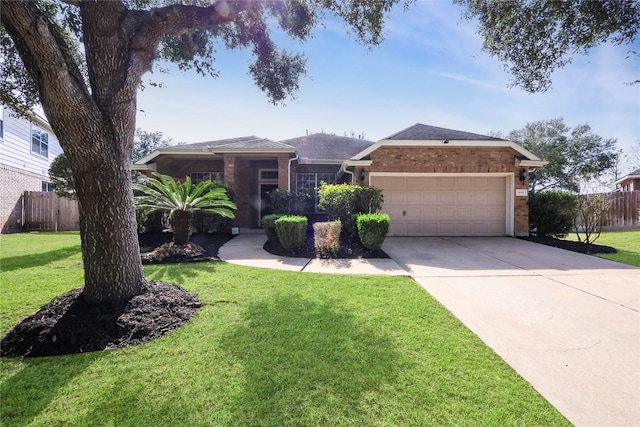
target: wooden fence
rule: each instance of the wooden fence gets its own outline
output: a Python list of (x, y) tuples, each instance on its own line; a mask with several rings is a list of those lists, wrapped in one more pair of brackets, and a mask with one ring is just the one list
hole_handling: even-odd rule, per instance
[(631, 191), (627, 192), (614, 192), (604, 194), (610, 202), (609, 210), (605, 220), (604, 227), (611, 228), (640, 228), (640, 191)]
[(79, 230), (79, 214), (77, 201), (61, 197), (52, 192), (43, 192), (25, 191), (24, 195), (23, 212), (23, 222), (25, 230), (56, 231), (68, 231)]

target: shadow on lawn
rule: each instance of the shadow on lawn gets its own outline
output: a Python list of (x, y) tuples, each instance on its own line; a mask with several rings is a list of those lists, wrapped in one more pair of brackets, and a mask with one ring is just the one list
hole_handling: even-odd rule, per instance
[(146, 277), (151, 280), (156, 280), (174, 283), (183, 284), (187, 281), (187, 279), (196, 277), (204, 273), (209, 274), (214, 274), (217, 267), (220, 263), (220, 261), (204, 261), (200, 262), (193, 262), (169, 264), (161, 264), (149, 265), (144, 268)]
[(244, 323), (232, 333), (221, 340), (222, 346), (241, 362), (246, 373), (246, 382), (243, 393), (238, 397), (236, 419), (238, 425), (287, 425), (293, 420), (302, 426), (350, 420), (346, 423), (364, 424), (375, 419), (375, 403), (366, 401), (368, 395), (377, 391), (386, 384), (393, 382), (397, 376), (396, 365), (399, 358), (391, 338), (359, 323), (355, 315), (342, 307), (338, 301), (315, 302), (306, 300), (301, 296), (282, 296), (257, 302), (247, 309)]
[(81, 251), (81, 246), (79, 245), (69, 246), (46, 252), (10, 257), (2, 258), (2, 263), (0, 267), (0, 271), (11, 271), (28, 268), (38, 267), (52, 263), (80, 253)]
[(93, 363), (105, 354), (101, 352), (93, 352), (80, 355), (62, 356), (43, 358), (24, 359), (20, 361), (22, 365), (17, 372), (1, 383), (0, 388), (0, 398), (2, 402), (0, 406), (0, 419), (3, 425), (11, 425), (20, 426), (29, 425), (41, 412), (46, 410), (54, 398), (59, 398), (64, 387)]

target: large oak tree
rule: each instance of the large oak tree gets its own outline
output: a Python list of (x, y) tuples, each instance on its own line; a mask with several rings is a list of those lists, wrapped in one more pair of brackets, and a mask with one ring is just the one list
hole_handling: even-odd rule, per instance
[(2, 59), (0, 63), (0, 101), (19, 112), (26, 113), (35, 102), (40, 103), (71, 165), (75, 179), (80, 211), (80, 229), (85, 278), (83, 294), (86, 302), (93, 303), (124, 301), (145, 291), (148, 286), (141, 265), (129, 168), (134, 139), (137, 94), (143, 78), (159, 59), (178, 63), (181, 68), (194, 68), (200, 73), (216, 75), (213, 63), (216, 49), (251, 49), (254, 61), (248, 68), (257, 85), (273, 103), (277, 103), (294, 94), (305, 71), (304, 56), (279, 49), (270, 38), (270, 26), (278, 26), (290, 37), (304, 41), (327, 14), (342, 18), (361, 43), (375, 45), (381, 41), (385, 16), (399, 0), (219, 1), (188, 1), (136, 0), (88, 1), (21, 0), (0, 3)]
[[(570, 63), (575, 55), (587, 53), (592, 48), (601, 44), (609, 43), (615, 45), (632, 45), (636, 39), (640, 26), (640, 2), (636, 0), (531, 0), (503, 1), (489, 0), (453, 0), (465, 7), (466, 18), (478, 20), (478, 32), (484, 43), (484, 50), (499, 59), (513, 76), (513, 83), (530, 92), (545, 92), (551, 85), (553, 71)], [(636, 56), (640, 54), (631, 46), (627, 56)]]

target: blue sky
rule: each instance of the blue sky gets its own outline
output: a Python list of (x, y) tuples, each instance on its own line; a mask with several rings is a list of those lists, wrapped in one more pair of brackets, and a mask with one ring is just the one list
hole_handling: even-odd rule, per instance
[(249, 56), (247, 52), (230, 52), (220, 49), (216, 61), (220, 76), (216, 79), (174, 69), (168, 74), (153, 74), (150, 78), (165, 83), (163, 88), (148, 87), (138, 95), (137, 127), (150, 131), (161, 131), (176, 142), (195, 142), (250, 135), (280, 140), (320, 131), (341, 135), (353, 132), (375, 141), (415, 124), (419, 123), (485, 134), (499, 131), (505, 133), (522, 128), (527, 122), (562, 117), (570, 127), (589, 122), (595, 133), (607, 138), (617, 138), (620, 149), (627, 150), (640, 143), (640, 85), (625, 84), (640, 78), (640, 56), (625, 60), (630, 49), (640, 50), (640, 39), (632, 46), (600, 46), (585, 56), (575, 56), (573, 63), (553, 74), (553, 88), (543, 94), (529, 94), (518, 88), (510, 88), (511, 77), (496, 60), (481, 50), (482, 44), (474, 23), (462, 19), (460, 7), (448, 1), (419, 1), (405, 13), (400, 6), (392, 14), (386, 25), (386, 40), (382, 45), (373, 49), (357, 44), (340, 23), (333, 20), (315, 31), (315, 37), (303, 44), (284, 39), (286, 48), (307, 54), (308, 77), (303, 79), (296, 99), (287, 101), (285, 106), (272, 106), (247, 75)]

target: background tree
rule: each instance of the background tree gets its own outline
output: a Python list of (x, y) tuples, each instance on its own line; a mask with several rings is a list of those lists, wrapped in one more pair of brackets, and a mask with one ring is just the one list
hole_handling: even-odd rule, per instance
[(53, 160), (48, 171), (55, 193), (62, 197), (73, 199), (76, 199), (75, 181), (70, 163), (63, 152)]
[(581, 183), (597, 178), (615, 165), (619, 154), (616, 150), (616, 139), (606, 139), (593, 133), (588, 124), (579, 125), (573, 129), (567, 126), (562, 118), (528, 123), (523, 129), (512, 131), (507, 138), (518, 143), (545, 160), (549, 162), (549, 164), (530, 173), (529, 180), (531, 193), (549, 189), (579, 192)]
[(36, 103), (40, 103), (71, 165), (76, 182), (85, 280), (83, 298), (90, 303), (124, 301), (147, 290), (147, 282), (143, 274), (137, 238), (131, 180), (129, 170), (134, 138), (137, 91), (144, 75), (152, 69), (156, 60), (173, 61), (182, 69), (194, 69), (199, 73), (217, 76), (213, 63), (216, 49), (249, 49), (254, 57), (248, 72), (271, 102), (277, 103), (296, 93), (299, 80), (305, 73), (305, 56), (278, 49), (270, 36), (270, 26), (279, 26), (287, 36), (301, 41), (309, 38), (314, 27), (328, 14), (342, 18), (359, 42), (371, 45), (381, 43), (384, 18), (398, 0), (374, 0), (353, 2), (349, 0), (270, 1), (221, 1), (115, 0), (111, 1), (53, 0), (2, 1), (0, 41), (3, 54), (0, 63), (0, 102), (23, 114)]
[(161, 131), (149, 132), (140, 129), (136, 129), (134, 137), (134, 143), (132, 151), (131, 160), (134, 163), (159, 148), (165, 148), (173, 145), (173, 140), (170, 138), (163, 138), (163, 134)]
[[(478, 32), (484, 41), (484, 50), (498, 58), (512, 75), (514, 84), (519, 86), (530, 92), (546, 91), (551, 85), (551, 76), (554, 71), (570, 63), (573, 55), (586, 53), (592, 48), (600, 44), (609, 43), (616, 45), (631, 45), (635, 40), (640, 27), (640, 2), (633, 0), (610, 0), (588, 1), (580, 0), (542, 1), (453, 0), (466, 8), (466, 18), (471, 19), (478, 18)], [(638, 55), (636, 51), (630, 49), (629, 55)]]

